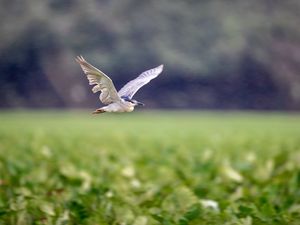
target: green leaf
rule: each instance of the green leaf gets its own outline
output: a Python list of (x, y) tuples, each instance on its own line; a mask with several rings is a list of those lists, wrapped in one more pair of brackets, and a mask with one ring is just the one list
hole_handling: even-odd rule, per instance
[(181, 225), (185, 225), (190, 224), (188, 223), (200, 217), (201, 215), (201, 205), (199, 204), (195, 204), (191, 206), (184, 214), (179, 220), (179, 224)]
[(40, 210), (46, 214), (50, 216), (55, 216), (54, 206), (50, 203), (44, 203), (40, 206)]
[(89, 217), (89, 212), (85, 205), (78, 201), (74, 200), (75, 201), (71, 201), (68, 205), (70, 210), (70, 212), (74, 218), (78, 221), (82, 221), (87, 218)]

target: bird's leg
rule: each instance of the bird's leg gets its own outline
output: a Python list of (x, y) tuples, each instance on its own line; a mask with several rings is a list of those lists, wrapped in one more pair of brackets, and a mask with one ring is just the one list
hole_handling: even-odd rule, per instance
[(94, 114), (98, 114), (106, 112), (104, 109), (100, 108), (98, 109), (97, 109), (93, 112), (91, 113)]

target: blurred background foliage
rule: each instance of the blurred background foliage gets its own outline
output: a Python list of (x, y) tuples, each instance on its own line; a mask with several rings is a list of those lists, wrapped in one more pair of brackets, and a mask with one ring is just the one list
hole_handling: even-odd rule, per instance
[(149, 108), (186, 108), (231, 109), (296, 110), (300, 110), (300, 32), (299, 25), (300, 0), (237, 1), (205, 0), (201, 1), (159, 0), (140, 1), (136, 0), (88, 0), (84, 1), (74, 0), (0, 0), (0, 108), (18, 107), (73, 107), (77, 108), (98, 106), (97, 95), (93, 95), (81, 70), (74, 60), (75, 56), (81, 54), (89, 61), (112, 77), (117, 88), (146, 69), (165, 63), (165, 70), (161, 76), (137, 94), (137, 99), (143, 99)]

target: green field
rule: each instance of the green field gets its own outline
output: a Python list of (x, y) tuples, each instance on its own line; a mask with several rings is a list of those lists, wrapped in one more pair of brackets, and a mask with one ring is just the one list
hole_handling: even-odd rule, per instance
[(0, 224), (22, 225), (27, 224), (39, 224), (146, 225), (158, 224), (167, 225), (233, 224), (240, 225), (263, 224), (300, 224), (300, 116), (293, 114), (265, 113), (261, 114), (255, 113), (167, 112), (136, 112), (128, 114), (105, 114), (94, 116), (87, 112), (51, 112), (0, 112)]

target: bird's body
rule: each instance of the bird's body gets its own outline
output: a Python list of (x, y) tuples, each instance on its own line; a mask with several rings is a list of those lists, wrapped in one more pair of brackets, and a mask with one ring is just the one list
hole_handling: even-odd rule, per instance
[(100, 109), (104, 110), (106, 112), (132, 112), (134, 109), (135, 105), (133, 103), (125, 101), (126, 100), (121, 99), (121, 101), (116, 103), (112, 103), (108, 105), (101, 108)]
[(132, 112), (135, 106), (144, 104), (132, 99), (133, 95), (143, 86), (159, 75), (163, 69), (163, 64), (157, 67), (144, 72), (135, 79), (129, 82), (117, 92), (113, 83), (111, 79), (101, 71), (90, 64), (81, 56), (77, 56), (76, 60), (80, 65), (84, 72), (87, 76), (90, 85), (96, 85), (91, 89), (95, 93), (101, 91), (99, 98), (101, 102), (107, 105), (94, 111), (95, 114), (106, 112)]

